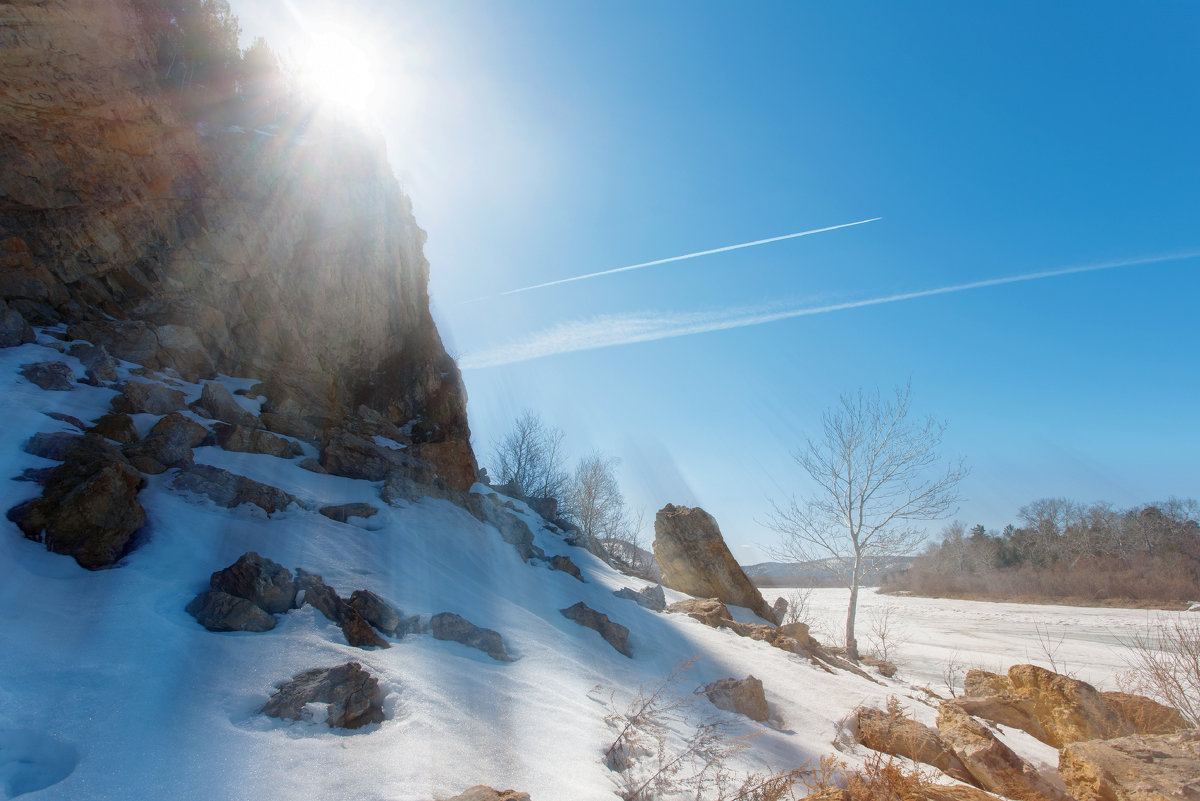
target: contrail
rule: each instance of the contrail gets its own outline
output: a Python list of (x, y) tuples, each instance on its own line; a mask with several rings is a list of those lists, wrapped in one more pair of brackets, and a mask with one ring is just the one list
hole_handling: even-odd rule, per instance
[(501, 292), (499, 296), (511, 295), (562, 284), (673, 262), (765, 244), (859, 225), (878, 220), (883, 218), (878, 217), (858, 221), (779, 236), (666, 258), (583, 275), (556, 280)]
[(468, 353), (460, 362), (462, 369), (477, 369), (521, 362), (552, 355), (764, 324), (792, 318), (821, 314), (984, 288), (1089, 272), (1191, 259), (1200, 256), (1200, 249), (1185, 252), (1057, 269), (991, 279), (827, 305), (774, 311), (761, 308), (738, 308), (712, 312), (670, 313), (639, 313), (608, 315), (560, 324), (523, 341), (488, 349), (475, 354)]

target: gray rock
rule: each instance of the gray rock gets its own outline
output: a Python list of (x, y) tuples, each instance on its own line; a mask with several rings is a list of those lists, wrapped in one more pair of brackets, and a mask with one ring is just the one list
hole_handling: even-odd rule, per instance
[(242, 631), (261, 632), (273, 629), (276, 624), (275, 618), (247, 599), (234, 596), (219, 590), (210, 589), (199, 594), (186, 606), (186, 611), (195, 617), (200, 624), (210, 631)]
[(159, 346), (155, 356), (159, 368), (174, 368), (184, 380), (193, 382), (202, 379), (215, 377), (217, 372), (211, 358), (194, 329), (181, 325), (160, 325), (155, 330)]
[(74, 389), (76, 383), (73, 371), (65, 362), (57, 361), (49, 361), (22, 365), (20, 374), (42, 389), (52, 391), (69, 391)]
[(14, 347), (36, 341), (36, 334), (20, 312), (8, 306), (4, 301), (0, 299), (0, 348)]
[(704, 688), (704, 692), (713, 705), (721, 709), (744, 715), (756, 721), (765, 722), (769, 717), (769, 710), (764, 694), (762, 682), (750, 674), (744, 679), (725, 678), (709, 684)]
[(125, 445), (122, 450), (133, 465), (144, 473), (159, 474), (173, 467), (186, 467), (192, 465), (194, 448), (212, 441), (212, 434), (207, 428), (178, 413), (171, 413), (158, 420), (145, 439)]
[(117, 369), (118, 365), (103, 345), (95, 346), (85, 342), (72, 344), (68, 350), (69, 355), (78, 358), (85, 369), (88, 383), (92, 385), (98, 385), (116, 381), (118, 377)]
[(327, 703), (325, 722), (332, 728), (355, 729), (371, 723), (382, 722), (385, 718), (382, 706), (384, 694), (377, 681), (358, 662), (350, 662), (336, 667), (310, 670), (294, 676), (292, 680), (281, 685), (260, 711), (264, 714), (276, 718), (298, 720), (311, 719), (311, 714), (304, 708), (311, 703)]
[(66, 453), (63, 462), (48, 475), (42, 496), (13, 507), (7, 514), (9, 520), (17, 524), (27, 538), (44, 543), (48, 550), (74, 557), (81, 566), (94, 570), (110, 567), (132, 549), (134, 534), (145, 524), (146, 514), (136, 497), (144, 479), (110, 444), (96, 436), (81, 437), (76, 448)]
[(216, 431), (218, 444), (225, 450), (235, 452), (263, 454), (285, 459), (289, 459), (303, 454), (303, 448), (298, 444), (261, 429), (240, 425), (219, 425)]
[(300, 467), (311, 472), (319, 474), (327, 474), (327, 472), (317, 459), (310, 457), (302, 460), (299, 464)]
[(111, 400), (114, 411), (128, 413), (146, 413), (161, 415), (184, 409), (186, 399), (183, 393), (156, 382), (128, 380), (122, 389), (122, 394)]
[(79, 430), (83, 431), (88, 428), (88, 425), (78, 418), (68, 414), (53, 411), (43, 412), (47, 416), (58, 421), (65, 422), (73, 426)]
[(444, 612), (433, 616), (430, 622), (430, 632), (435, 639), (457, 642), (482, 651), (495, 660), (503, 662), (512, 661), (506, 652), (501, 635), (493, 630), (479, 627), (454, 613)]
[(349, 644), (356, 647), (375, 647), (386, 648), (390, 645), (378, 635), (367, 620), (357, 610), (340, 597), (336, 591), (324, 582), (321, 576), (297, 569), (296, 586), (298, 593), (302, 593), (303, 603), (311, 605), (319, 611), (329, 620), (339, 625)]
[(234, 425), (252, 426), (257, 424), (257, 418), (251, 413), (243, 408), (224, 385), (213, 382), (208, 382), (203, 385), (201, 397), (194, 405), (204, 410), (214, 419)]
[(375, 593), (367, 590), (356, 590), (352, 594), (348, 602), (367, 622), (388, 636), (401, 637), (409, 631), (412, 623), (417, 618), (405, 618), (402, 612)]
[(403, 451), (378, 445), (372, 440), (346, 430), (336, 430), (325, 442), (320, 455), (320, 463), (331, 474), (373, 481), (382, 481), (390, 474), (397, 474), (422, 484), (433, 484), (436, 474), (433, 467), (412, 457)]
[(788, 606), (788, 601), (784, 596), (779, 596), (772, 606), (773, 619), (776, 624), (782, 624), (786, 617)]
[(350, 517), (369, 518), (377, 514), (379, 510), (375, 507), (366, 503), (350, 503), (346, 504), (326, 506), (318, 509), (321, 514), (337, 522), (348, 523)]
[(212, 574), (210, 578), (210, 588), (240, 598), (244, 598), (268, 613), (283, 613), (295, 607), (297, 589), (291, 572), (277, 563), (254, 552), (247, 552), (230, 566)]
[(442, 799), (438, 801), (532, 801), (529, 794), (511, 790), (498, 791), (488, 786), (477, 785), (452, 798)]
[(591, 608), (581, 602), (559, 611), (562, 615), (580, 625), (593, 629), (618, 652), (627, 657), (632, 658), (633, 654), (628, 643), (629, 630), (624, 626), (609, 619), (606, 615)]
[(24, 450), (33, 455), (58, 461), (63, 461), (68, 453), (77, 445), (81, 438), (78, 434), (62, 432), (55, 433), (38, 433), (34, 435), (25, 443)]
[(617, 597), (634, 601), (642, 606), (658, 612), (665, 611), (666, 607), (665, 593), (661, 585), (649, 585), (638, 591), (625, 587), (612, 593)]
[(316, 441), (319, 437), (319, 428), (300, 418), (268, 412), (263, 412), (259, 418), (262, 425), (268, 430), (274, 433), (310, 442)]
[(172, 488), (204, 495), (220, 506), (230, 508), (246, 503), (257, 505), (269, 514), (285, 509), (292, 503), (304, 507), (295, 497), (281, 490), (219, 468), (206, 465), (194, 465), (181, 471), (172, 481)]
[(482, 497), (482, 510), (485, 521), (495, 527), (499, 532), (503, 540), (516, 548), (522, 559), (526, 561), (538, 555), (538, 551), (533, 544), (534, 535), (531, 529), (519, 518), (501, 506), (500, 496), (493, 494)]

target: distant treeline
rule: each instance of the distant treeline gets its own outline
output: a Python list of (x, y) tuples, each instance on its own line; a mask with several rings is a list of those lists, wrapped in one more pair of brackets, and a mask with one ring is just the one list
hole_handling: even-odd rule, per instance
[(908, 591), (920, 595), (997, 600), (1100, 602), (1170, 604), (1200, 599), (1200, 504), (1191, 499), (1170, 501), (1120, 510), (1107, 503), (1081, 504), (1057, 497), (1033, 502), (1019, 510), (1020, 525), (1006, 525), (1002, 531), (989, 531), (979, 524), (968, 530), (957, 521), (944, 530), (941, 543), (930, 546), (907, 571), (889, 577), (884, 586), (886, 591)]

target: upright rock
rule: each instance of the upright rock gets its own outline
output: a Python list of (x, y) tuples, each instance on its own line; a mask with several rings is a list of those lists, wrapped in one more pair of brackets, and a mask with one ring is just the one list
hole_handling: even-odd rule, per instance
[(715, 520), (705, 510), (668, 504), (656, 513), (655, 524), (654, 556), (663, 575), (663, 585), (700, 598), (717, 598), (725, 603), (749, 608), (764, 619), (775, 622), (773, 611), (733, 557), (725, 543)]

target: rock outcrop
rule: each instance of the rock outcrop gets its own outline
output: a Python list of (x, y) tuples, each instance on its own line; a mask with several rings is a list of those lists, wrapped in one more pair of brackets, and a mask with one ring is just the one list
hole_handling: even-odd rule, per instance
[(641, 590), (634, 590), (626, 586), (612, 593), (617, 597), (633, 601), (646, 608), (659, 612), (665, 611), (666, 607), (665, 594), (661, 585), (647, 585)]
[(715, 520), (705, 510), (668, 504), (656, 513), (655, 526), (654, 555), (663, 577), (662, 584), (693, 596), (718, 598), (725, 603), (747, 607), (766, 620), (775, 621), (772, 609), (736, 562), (725, 543)]
[(1067, 794), (1046, 780), (1031, 766), (1005, 745), (982, 724), (951, 704), (943, 703), (939, 709), (937, 724), (939, 736), (950, 747), (972, 777), (975, 784), (985, 790), (1020, 801), (1072, 801)]
[(559, 610), (562, 615), (580, 625), (594, 630), (610, 645), (617, 651), (626, 657), (633, 658), (633, 653), (628, 642), (629, 632), (628, 628), (610, 619), (606, 615), (591, 608), (581, 601), (570, 607)]
[(371, 647), (388, 648), (389, 644), (378, 635), (372, 626), (355, 607), (345, 601), (334, 589), (324, 582), (321, 576), (309, 573), (298, 568), (295, 583), (297, 593), (297, 603), (309, 604), (319, 611), (329, 620), (339, 626), (350, 645), (357, 647)]
[(1138, 735), (1104, 741), (1079, 742), (1066, 745), (1060, 756), (1059, 771), (1069, 793), (1080, 801), (1189, 801), (1200, 797), (1200, 730), (1193, 729), (1170, 735), (1144, 736)]
[(935, 767), (943, 773), (957, 780), (974, 785), (978, 784), (966, 767), (937, 731), (903, 714), (898, 707), (890, 707), (887, 711), (869, 708), (860, 708), (857, 712), (856, 740), (866, 747), (879, 752), (908, 759)]
[(969, 671), (964, 682), (964, 696), (951, 702), (966, 713), (1023, 730), (1046, 743), (1060, 749), (1069, 743), (1126, 736), (1132, 734), (1164, 734), (1187, 728), (1187, 723), (1178, 711), (1138, 695), (1100, 692), (1088, 683), (1033, 665), (1013, 665), (1006, 676), (975, 670)]
[(458, 795), (438, 801), (532, 801), (529, 794), (509, 789), (509, 790), (498, 791), (485, 785), (476, 785)]
[(71, 391), (75, 386), (75, 378), (73, 372), (66, 363), (59, 361), (50, 361), (22, 365), (21, 375), (41, 389), (51, 391)]
[[(238, 126), (241, 103), (228, 103), (198, 82), (183, 92), (167, 89), (163, 79), (171, 65), (162, 43), (175, 34), (171, 17), (135, 0), (53, 0), (6, 5), (0, 67), (5, 86), (0, 99), (0, 319), (0, 345), (31, 341), (30, 325), (68, 324), (67, 337), (102, 347), (112, 356), (195, 381), (222, 373), (263, 377), (264, 412), (322, 430), (365, 407), (410, 433), (412, 457), (430, 465), (450, 490), (467, 491), (477, 476), (465, 411), (465, 392), (458, 368), (445, 351), (429, 311), (424, 238), (386, 160), (383, 141), (301, 108), (269, 138), (252, 132), (258, 123)], [(178, 408), (119, 408), (164, 414)]]
[(477, 626), (459, 615), (448, 612), (432, 615), (428, 629), (435, 639), (457, 642), (481, 651), (497, 661), (504, 662), (512, 661), (505, 649), (502, 637), (497, 631)]
[(326, 704), (323, 720), (330, 728), (356, 729), (368, 724), (382, 722), (385, 718), (382, 706), (384, 693), (378, 682), (358, 662), (350, 662), (333, 668), (315, 669), (294, 676), (291, 680), (280, 685), (261, 710), (262, 714), (283, 719), (316, 721), (308, 705), (316, 703)]
[(246, 503), (256, 505), (269, 514), (285, 509), (292, 504), (300, 504), (295, 497), (279, 489), (230, 472), (220, 468), (199, 464), (183, 470), (172, 480), (171, 487), (178, 490), (204, 495), (219, 506), (230, 508)]

